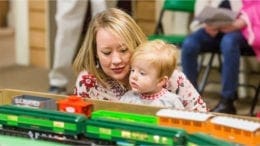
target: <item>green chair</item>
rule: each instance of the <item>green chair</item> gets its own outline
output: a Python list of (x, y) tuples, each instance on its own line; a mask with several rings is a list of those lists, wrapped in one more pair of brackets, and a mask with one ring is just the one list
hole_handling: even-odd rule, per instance
[[(165, 0), (161, 11), (160, 14), (158, 22), (156, 26), (155, 33), (149, 36), (148, 37), (149, 40), (160, 39), (172, 44), (179, 45), (182, 43), (186, 36), (187, 35), (177, 34), (165, 34), (162, 21), (163, 19), (164, 14), (166, 11), (177, 12), (184, 12), (186, 13), (193, 14), (194, 10), (194, 8), (195, 0)], [(191, 14), (189, 20), (191, 21), (193, 16)]]

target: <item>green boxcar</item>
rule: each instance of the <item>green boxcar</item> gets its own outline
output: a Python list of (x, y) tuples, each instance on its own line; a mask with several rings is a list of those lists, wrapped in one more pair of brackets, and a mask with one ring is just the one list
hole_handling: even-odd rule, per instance
[(169, 128), (152, 125), (136, 123), (128, 122), (121, 122), (113, 120), (103, 119), (91, 119), (86, 122), (86, 131), (85, 133), (87, 137), (89, 137), (107, 140), (114, 141), (123, 141), (135, 144), (162, 145), (185, 145), (186, 141), (186, 133), (184, 130), (180, 129)]
[(26, 107), (22, 107), (11, 105), (2, 105), (4, 106), (0, 106), (0, 124), (8, 126), (12, 126), (22, 128), (42, 131), (60, 134), (71, 135), (73, 136), (84, 133), (85, 120), (86, 122), (87, 118), (81, 115), (62, 112), (44, 109), (37, 109)]
[(189, 134), (187, 140), (187, 146), (208, 146), (206, 145), (211, 146), (235, 146), (236, 144), (215, 138), (209, 135), (202, 133), (196, 133), (192, 134)]
[(104, 110), (100, 110), (92, 112), (91, 118), (94, 119), (101, 118), (118, 120), (122, 121), (131, 122), (144, 123), (149, 124), (153, 124), (157, 125), (157, 118), (156, 116), (148, 115), (138, 114), (123, 112), (119, 112)]

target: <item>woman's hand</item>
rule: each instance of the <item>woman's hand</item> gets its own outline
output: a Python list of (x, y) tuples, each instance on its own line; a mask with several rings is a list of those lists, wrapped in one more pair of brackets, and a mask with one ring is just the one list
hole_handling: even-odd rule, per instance
[(232, 32), (237, 30), (237, 29), (234, 25), (233, 23), (225, 25), (224, 25), (220, 27), (220, 31), (224, 33)]
[(221, 32), (226, 33), (239, 30), (246, 26), (246, 23), (243, 19), (239, 18), (237, 19), (233, 22), (233, 23), (221, 26), (220, 29)]

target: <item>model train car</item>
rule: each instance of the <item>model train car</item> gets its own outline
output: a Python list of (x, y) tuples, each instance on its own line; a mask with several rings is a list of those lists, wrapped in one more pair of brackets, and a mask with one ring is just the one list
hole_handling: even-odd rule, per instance
[(146, 124), (150, 124), (157, 125), (158, 121), (156, 116), (150, 115), (139, 114), (133, 113), (122, 112), (114, 111), (102, 110), (92, 111), (91, 118), (94, 119), (99, 119), (97, 118), (104, 119), (117, 120), (121, 121), (130, 122)]
[(83, 133), (84, 132), (85, 118), (85, 117), (81, 115), (65, 113), (51, 110), (43, 109), (35, 109), (31, 108), (21, 107), (10, 105), (2, 105), (4, 106), (0, 106), (0, 124), (2, 124), (4, 128), (5, 127), (14, 127), (21, 128), (22, 130), (26, 129), (46, 132), (48, 133), (71, 136), (74, 137)]
[(90, 117), (93, 110), (93, 104), (89, 102), (84, 101), (84, 99), (82, 99), (82, 98), (78, 96), (73, 96), (73, 95), (71, 96), (66, 97), (68, 98), (58, 100), (57, 103), (58, 110), (61, 111), (72, 113), (79, 113), (83, 114), (88, 117)]
[(186, 141), (186, 133), (184, 130), (173, 128), (169, 128), (151, 125), (135, 124), (137, 123), (120, 122), (115, 120), (101, 119), (94, 119), (92, 120), (88, 120), (86, 126), (86, 131), (85, 133), (88, 138), (88, 136), (96, 138), (97, 137), (103, 139), (114, 141), (127, 141), (134, 144), (139, 145), (137, 144), (154, 145), (185, 145)]
[(22, 106), (37, 108), (41, 108), (50, 109), (56, 110), (57, 109), (56, 102), (54, 99), (50, 98), (37, 96), (27, 95), (18, 95), (20, 96), (16, 96), (12, 98), (12, 104)]
[(233, 143), (213, 137), (207, 134), (198, 132), (199, 133), (188, 134), (187, 143), (188, 146), (235, 146), (238, 144)]

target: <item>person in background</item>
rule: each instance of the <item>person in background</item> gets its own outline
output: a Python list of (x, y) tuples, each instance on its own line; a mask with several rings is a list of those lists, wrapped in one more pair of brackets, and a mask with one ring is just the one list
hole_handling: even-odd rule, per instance
[[(224, 8), (230, 9), (238, 12), (243, 4), (243, 8), (237, 20), (230, 24), (217, 27), (205, 24), (200, 28), (187, 37), (182, 45), (182, 52), (181, 59), (183, 71), (195, 87), (197, 87), (197, 82), (196, 82), (198, 74), (197, 67), (197, 60), (199, 53), (205, 50), (210, 49), (219, 49), (222, 54), (223, 59), (221, 77), (221, 82), (222, 88), (221, 95), (221, 99), (215, 107), (210, 110), (213, 112), (219, 112), (223, 113), (236, 114), (236, 109), (234, 105), (234, 101), (238, 98), (237, 95), (238, 80), (240, 55), (240, 49), (252, 49), (245, 38), (243, 31), (251, 29), (248, 24), (253, 23), (250, 19), (245, 19), (244, 15), (245, 11), (244, 12), (245, 8), (253, 10), (253, 4), (249, 7), (245, 2), (246, 0), (241, 1), (237, 0), (200, 0), (196, 0), (196, 14), (198, 14), (197, 10), (202, 10), (201, 5), (203, 3), (207, 5)], [(260, 2), (252, 0), (251, 2), (255, 4), (254, 8)], [(253, 24), (255, 30), (260, 26), (256, 27), (258, 23)], [(195, 26), (196, 21), (190, 26)], [(259, 41), (259, 36), (257, 40)]]
[(241, 31), (247, 42), (249, 44), (251, 48), (248, 49), (253, 49), (254, 52), (256, 56), (256, 58), (259, 63), (260, 59), (260, 21), (259, 23), (260, 17), (260, 8), (259, 10), (260, 5), (260, 1), (252, 0), (242, 0), (243, 4), (243, 6), (241, 10), (240, 9), (240, 14), (238, 18), (230, 25), (223, 26), (221, 29), (222, 32), (230, 32), (236, 30), (241, 30)]
[[(55, 44), (54, 59), (53, 66), (49, 73), (49, 83), (50, 85), (49, 92), (54, 93), (59, 93), (66, 94), (66, 87), (69, 81), (69, 74), (74, 56), (77, 50), (78, 45), (83, 28), (84, 23), (89, 23), (84, 21), (86, 15), (90, 15), (89, 12), (93, 16), (102, 11), (107, 9), (106, 2), (105, 0), (90, 0), (85, 1), (81, 0), (57, 0), (56, 6), (57, 6), (55, 17), (56, 22), (57, 26), (57, 30), (55, 38)], [(88, 9), (90, 9), (90, 3), (91, 5), (92, 11)]]
[[(114, 101), (118, 101), (130, 88), (129, 83), (130, 63), (130, 59), (136, 47), (148, 40), (141, 29), (136, 23), (131, 16), (130, 16), (125, 12), (119, 9), (114, 8), (110, 8), (96, 15), (91, 21), (85, 39), (84, 43), (75, 59), (73, 66), (78, 75), (74, 93), (79, 96), (86, 98)], [(175, 69), (165, 88), (181, 97), (181, 100), (185, 108), (189, 110), (206, 112), (207, 110), (205, 102), (203, 101), (198, 93), (182, 72)]]
[(141, 104), (146, 105), (157, 106), (166, 108), (185, 109), (181, 102), (180, 97), (174, 93), (170, 92), (165, 88), (167, 83), (173, 72), (176, 67), (177, 57), (177, 48), (173, 45), (168, 44), (160, 40), (155, 40), (145, 43), (138, 46), (132, 56), (131, 61), (131, 69), (129, 79), (129, 83), (131, 87), (131, 90), (125, 93), (120, 99), (121, 102), (136, 104)]

